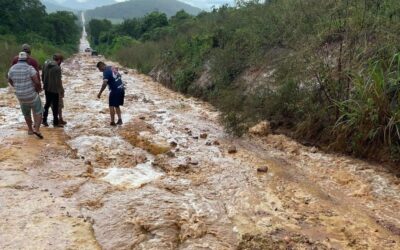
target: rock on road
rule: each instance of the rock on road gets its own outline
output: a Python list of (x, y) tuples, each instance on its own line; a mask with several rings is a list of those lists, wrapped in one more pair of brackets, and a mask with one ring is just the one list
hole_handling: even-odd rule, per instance
[[(281, 135), (262, 137), (249, 136), (239, 139), (228, 136), (218, 122), (218, 112), (208, 104), (173, 92), (152, 81), (149, 77), (138, 74), (133, 70), (120, 68), (127, 86), (126, 104), (123, 108), (123, 127), (110, 128), (106, 94), (101, 100), (95, 98), (103, 79), (94, 66), (99, 58), (78, 54), (64, 63), (63, 68), (65, 90), (65, 115), (68, 125), (63, 129), (46, 128), (42, 130), (46, 140), (41, 141), (27, 135), (17, 101), (10, 89), (0, 90), (0, 249), (315, 249), (400, 249), (400, 193), (399, 180), (381, 166), (342, 156), (324, 153), (301, 145)], [(227, 153), (232, 146), (236, 147), (236, 153)]]

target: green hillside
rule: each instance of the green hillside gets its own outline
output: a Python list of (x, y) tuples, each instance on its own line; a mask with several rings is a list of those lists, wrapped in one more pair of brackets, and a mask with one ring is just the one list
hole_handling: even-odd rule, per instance
[(400, 44), (400, 0), (372, 0), (310, 0), (306, 1), (290, 0), (271, 0), (264, 4), (240, 1), (241, 5), (235, 8), (225, 7), (193, 17), (181, 13), (168, 20), (156, 13), (139, 20), (127, 20), (120, 26), (104, 25), (98, 36), (99, 48), (105, 48), (105, 53), (126, 65), (134, 67), (145, 73), (150, 73), (155, 79), (176, 90), (208, 100), (221, 110), (224, 123), (228, 131), (238, 134), (245, 132), (247, 128), (263, 120), (270, 120), (273, 128), (309, 144), (316, 144), (338, 151), (379, 160), (391, 160), (400, 162)]
[(172, 16), (176, 14), (179, 10), (183, 10), (190, 14), (195, 15), (201, 12), (201, 9), (192, 6), (182, 2), (175, 0), (130, 0), (132, 1), (123, 2), (107, 6), (100, 7), (90, 10), (86, 12), (87, 19), (100, 18), (123, 19), (141, 17), (151, 12), (156, 11), (164, 13), (168, 16)]

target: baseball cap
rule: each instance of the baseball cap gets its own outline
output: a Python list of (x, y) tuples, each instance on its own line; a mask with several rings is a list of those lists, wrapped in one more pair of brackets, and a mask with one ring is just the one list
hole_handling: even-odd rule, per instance
[(31, 49), (30, 45), (28, 44), (23, 44), (22, 47), (22, 51), (29, 53), (30, 53)]
[(19, 60), (23, 60), (23, 61), (27, 60), (28, 56), (29, 55), (25, 52), (20, 52), (18, 58)]

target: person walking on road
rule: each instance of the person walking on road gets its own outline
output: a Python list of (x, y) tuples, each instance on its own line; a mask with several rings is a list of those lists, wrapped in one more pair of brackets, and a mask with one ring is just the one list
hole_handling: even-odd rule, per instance
[[(27, 53), (28, 55), (28, 57), (26, 61), (28, 65), (30, 65), (36, 70), (38, 79), (39, 79), (39, 82), (41, 82), (39, 70), (39, 65), (37, 61), (31, 55), (31, 48), (29, 44), (23, 44), (22, 47), (22, 51)], [(11, 65), (13, 66), (19, 62), (19, 57), (18, 55), (14, 57)]]
[[(109, 66), (102, 62), (98, 62), (97, 67), (101, 73), (103, 71), (103, 83), (100, 91), (97, 96), (100, 99), (103, 92), (108, 85), (110, 91), (109, 98), (109, 107), (110, 111), (111, 121), (110, 126), (123, 125), (120, 106), (123, 106), (124, 103), (125, 91), (124, 85), (122, 81), (121, 75), (115, 67)], [(116, 124), (115, 122), (115, 112), (119, 118)]]
[(50, 106), (52, 108), (53, 116), (53, 123), (54, 127), (63, 127), (64, 125), (59, 122), (59, 102), (60, 98), (64, 98), (64, 89), (62, 83), (62, 74), (60, 65), (63, 61), (63, 56), (60, 54), (55, 54), (53, 57), (53, 61), (46, 63), (44, 68), (42, 72), (42, 79), (43, 79), (46, 101), (44, 108), (44, 113), (42, 122), (44, 126), (48, 127), (49, 125), (47, 121), (48, 114)]
[[(28, 54), (25, 52), (21, 52), (18, 57), (18, 62), (9, 69), (8, 76), (8, 80), (11, 86), (15, 87), (15, 93), (20, 104), (21, 110), (24, 116), (26, 123), (28, 127), (28, 134), (30, 135), (35, 134), (38, 138), (43, 139), (43, 137), (40, 131), (40, 126), (42, 118), (43, 108), (41, 100), (39, 94), (42, 91), (41, 84), (38, 78), (36, 70), (32, 66), (27, 63), (28, 58)], [(31, 111), (33, 111), (34, 125), (32, 119)]]

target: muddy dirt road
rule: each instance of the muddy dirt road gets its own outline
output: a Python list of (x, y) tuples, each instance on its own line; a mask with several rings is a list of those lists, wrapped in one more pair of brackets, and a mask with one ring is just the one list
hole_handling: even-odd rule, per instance
[[(315, 149), (305, 147), (281, 135), (237, 139), (229, 137), (218, 122), (218, 112), (206, 103), (173, 92), (132, 70), (120, 68), (127, 86), (126, 104), (123, 110), (124, 126), (112, 128), (109, 124), (106, 94), (100, 101), (95, 97), (101, 85), (101, 74), (96, 71), (95, 64), (98, 59), (80, 53), (63, 64), (65, 90), (65, 115), (68, 125), (63, 129), (46, 128), (42, 130), (46, 140), (41, 141), (27, 134), (17, 101), (10, 89), (0, 89), (0, 249), (287, 249), (400, 249), (400, 180), (380, 166), (346, 157), (322, 153)], [(258, 172), (256, 168), (268, 166), (268, 172)], [(227, 150), (234, 145), (238, 150), (230, 155)]]

